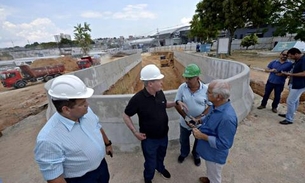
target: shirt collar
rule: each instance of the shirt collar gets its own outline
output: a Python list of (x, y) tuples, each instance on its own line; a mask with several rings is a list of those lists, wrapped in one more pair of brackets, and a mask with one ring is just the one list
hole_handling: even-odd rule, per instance
[[(199, 82), (200, 85), (199, 90), (204, 88), (204, 83), (200, 81)], [(185, 87), (188, 88), (189, 88), (186, 82), (185, 83)]]
[[(76, 123), (76, 122), (65, 117), (61, 115), (57, 112), (56, 111), (56, 115), (58, 115), (58, 118), (61, 123), (69, 130), (67, 131), (71, 131), (73, 127)], [(83, 117), (84, 119), (84, 116), (80, 118), (79, 120), (80, 122)]]
[(228, 105), (230, 105), (230, 98), (227, 102), (221, 105), (216, 108), (215, 107), (213, 104), (213, 110), (220, 111), (222, 111), (227, 108)]

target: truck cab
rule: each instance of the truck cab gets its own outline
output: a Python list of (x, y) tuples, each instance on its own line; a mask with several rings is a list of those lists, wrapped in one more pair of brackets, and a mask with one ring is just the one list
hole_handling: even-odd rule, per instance
[(4, 87), (11, 87), (20, 88), (24, 87), (27, 83), (21, 78), (23, 78), (21, 74), (18, 70), (8, 70), (0, 73), (1, 82)]
[(88, 68), (92, 66), (92, 61), (90, 61), (90, 60), (86, 58), (82, 58), (81, 60), (77, 61), (77, 64), (79, 69), (83, 69)]

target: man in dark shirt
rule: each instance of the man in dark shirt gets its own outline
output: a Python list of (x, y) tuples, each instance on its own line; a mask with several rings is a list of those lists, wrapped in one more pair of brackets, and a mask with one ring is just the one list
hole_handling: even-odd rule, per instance
[[(180, 102), (176, 103), (172, 101), (167, 101), (162, 90), (162, 78), (165, 76), (160, 72), (159, 68), (152, 64), (151, 64), (144, 67), (141, 71), (141, 79), (144, 83), (144, 89), (135, 94), (130, 100), (124, 111), (123, 118), (125, 123), (135, 136), (141, 143), (142, 151), (145, 159), (144, 168), (144, 175), (145, 183), (151, 183), (156, 169), (164, 178), (169, 179), (171, 176), (169, 172), (165, 169), (164, 160), (166, 153), (168, 142), (168, 117), (166, 112), (166, 108), (174, 107), (176, 104), (187, 109), (184, 103)], [(135, 127), (130, 117), (137, 114), (139, 121), (139, 132)]]
[(305, 92), (305, 57), (299, 49), (295, 48), (291, 48), (287, 53), (289, 58), (295, 60), (294, 66), (292, 72), (293, 73), (286, 72), (282, 73), (282, 74), (290, 77), (289, 92), (286, 103), (287, 105), (287, 113), (285, 114), (279, 114), (279, 116), (284, 117), (285, 117), (285, 120), (278, 122), (281, 124), (285, 125), (292, 124), (294, 119), (294, 115), (298, 107), (299, 103), (300, 96)]
[(274, 60), (270, 62), (265, 70), (265, 72), (270, 72), (267, 82), (265, 86), (265, 91), (261, 104), (257, 109), (261, 109), (266, 108), (266, 105), (270, 95), (273, 90), (274, 90), (274, 98), (272, 104), (272, 112), (277, 113), (277, 108), (280, 101), (282, 91), (283, 91), (285, 83), (287, 76), (285, 75), (279, 74), (283, 71), (284, 72), (289, 72), (292, 68), (292, 62), (288, 61), (287, 60), (287, 51), (289, 50), (283, 50), (280, 55), (280, 59)]

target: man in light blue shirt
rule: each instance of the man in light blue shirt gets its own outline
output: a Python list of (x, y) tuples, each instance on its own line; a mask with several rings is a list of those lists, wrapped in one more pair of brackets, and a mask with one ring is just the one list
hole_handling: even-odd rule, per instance
[(208, 113), (205, 118), (200, 119), (202, 124), (199, 129), (193, 127), (193, 134), (196, 139), (198, 139), (197, 151), (202, 158), (205, 159), (207, 175), (207, 177), (200, 177), (199, 180), (202, 183), (221, 183), (221, 176), (222, 168), (225, 163), (229, 153), (229, 149), (232, 147), (237, 128), (238, 122), (237, 117), (235, 111), (232, 106), (229, 99), (230, 95), (230, 88), (227, 82), (223, 80), (213, 80), (209, 85), (207, 93), (209, 101), (213, 103), (213, 106), (211, 106)]
[[(208, 105), (213, 105), (208, 102), (207, 95), (206, 93), (208, 86), (202, 82), (199, 77), (201, 71), (199, 67), (195, 64), (189, 64), (185, 69), (182, 75), (185, 79), (185, 82), (180, 85), (177, 92), (175, 99), (176, 103), (176, 109), (180, 115), (180, 120), (179, 118), (180, 124), (180, 154), (177, 161), (181, 164), (190, 152), (190, 139), (189, 139), (192, 129), (187, 125), (186, 121), (186, 116), (198, 117), (202, 117), (207, 109)], [(197, 141), (196, 138), (193, 147), (192, 154), (194, 159), (194, 163), (196, 166), (200, 166), (201, 162), (199, 155), (196, 151)], [(187, 105), (188, 109), (182, 109), (178, 104), (182, 102)]]
[(52, 97), (52, 101), (57, 111), (48, 121), (38, 134), (35, 150), (35, 159), (45, 180), (49, 183), (74, 183), (78, 182), (105, 183), (109, 183), (109, 173), (107, 163), (104, 158), (106, 154), (112, 155), (111, 141), (107, 137), (98, 118), (88, 106), (86, 99), (92, 96), (94, 89), (87, 88), (83, 82), (77, 77), (72, 75), (64, 75), (58, 77), (53, 81), (48, 93)]

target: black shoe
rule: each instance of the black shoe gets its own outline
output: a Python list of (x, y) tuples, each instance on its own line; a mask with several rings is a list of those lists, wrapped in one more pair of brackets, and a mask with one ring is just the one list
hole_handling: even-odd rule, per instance
[(201, 161), (200, 158), (194, 158), (194, 163), (196, 166), (200, 166), (201, 165)]
[(167, 171), (169, 170), (164, 169), (162, 173), (160, 172), (159, 172), (162, 176), (164, 179), (168, 179), (171, 178), (171, 174)]
[(178, 162), (181, 163), (184, 161), (185, 157), (182, 157), (181, 154), (178, 158)]
[(278, 114), (278, 116), (285, 118), (286, 118), (286, 114)]
[(284, 120), (279, 122), (280, 124), (285, 125), (294, 124), (291, 122), (286, 120), (286, 119)]
[(150, 180), (145, 179), (145, 183), (152, 183), (152, 181)]
[(256, 108), (258, 109), (262, 109), (267, 107), (260, 105), (260, 106)]
[(272, 111), (273, 113), (277, 113), (279, 111), (275, 108), (273, 108)]

